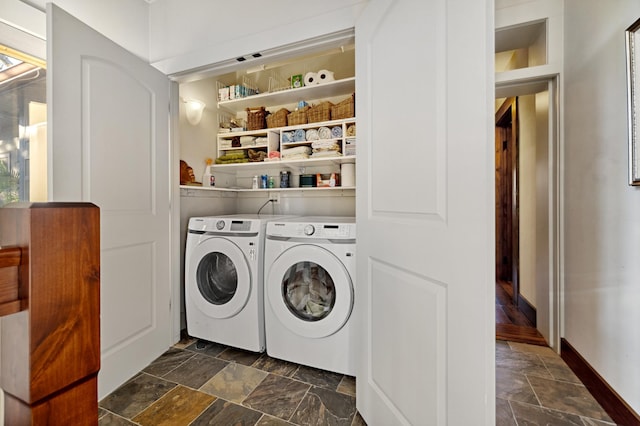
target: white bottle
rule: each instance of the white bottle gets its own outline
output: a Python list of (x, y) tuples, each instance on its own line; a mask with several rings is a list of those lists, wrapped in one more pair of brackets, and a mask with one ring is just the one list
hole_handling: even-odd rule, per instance
[(210, 172), (210, 166), (206, 164), (205, 169), (202, 179), (202, 186), (207, 187), (213, 186), (211, 184), (211, 178), (212, 176)]

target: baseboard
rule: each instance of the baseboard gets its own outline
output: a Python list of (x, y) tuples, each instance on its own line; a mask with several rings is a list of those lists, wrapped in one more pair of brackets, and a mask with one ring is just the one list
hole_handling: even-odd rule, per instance
[(531, 305), (526, 298), (525, 299), (520, 293), (518, 296), (518, 309), (531, 323), (535, 328), (537, 325), (537, 317), (536, 308)]
[(611, 418), (616, 424), (629, 426), (634, 425), (640, 425), (640, 417), (602, 377), (598, 373), (563, 337), (561, 340), (561, 357), (581, 381)]

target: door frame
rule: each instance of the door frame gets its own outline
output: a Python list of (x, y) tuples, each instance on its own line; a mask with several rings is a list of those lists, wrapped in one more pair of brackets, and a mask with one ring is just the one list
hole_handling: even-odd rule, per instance
[[(560, 338), (562, 334), (564, 317), (562, 291), (564, 287), (562, 269), (564, 253), (562, 216), (563, 211), (562, 195), (564, 191), (564, 181), (561, 170), (564, 159), (564, 141), (561, 135), (562, 114), (559, 107), (562, 94), (560, 86), (560, 74), (550, 74), (507, 81), (496, 82), (495, 98), (506, 98), (535, 93), (547, 90), (549, 94), (548, 131), (548, 185), (549, 197), (548, 216), (549, 220), (548, 263), (548, 289), (541, 289), (536, 285), (538, 303), (537, 311), (538, 323), (537, 328), (554, 351), (560, 353)], [(548, 301), (547, 311), (541, 315), (540, 300)]]

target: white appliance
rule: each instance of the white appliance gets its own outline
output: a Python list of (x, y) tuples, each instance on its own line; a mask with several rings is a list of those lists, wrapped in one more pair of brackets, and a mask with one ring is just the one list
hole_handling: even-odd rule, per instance
[(227, 215), (214, 217), (194, 217), (189, 219), (185, 256), (185, 304), (188, 335), (195, 337), (255, 352), (261, 352), (265, 350), (263, 284), (264, 239), (266, 223), (270, 220), (285, 218), (285, 216), (253, 215)]
[(355, 349), (357, 342), (353, 317), (355, 290), (355, 260), (356, 237), (355, 217), (301, 217), (285, 220), (277, 220), (267, 224), (265, 247), (265, 322), (267, 353), (273, 357), (317, 368), (349, 375), (355, 375)]

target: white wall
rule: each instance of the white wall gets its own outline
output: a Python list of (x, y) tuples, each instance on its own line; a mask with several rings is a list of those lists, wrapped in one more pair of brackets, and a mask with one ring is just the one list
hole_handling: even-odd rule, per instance
[(519, 266), (519, 277), (520, 293), (532, 306), (536, 307), (536, 294), (535, 290), (536, 276), (536, 235), (536, 207), (537, 203), (536, 188), (536, 147), (537, 143), (536, 120), (536, 109), (535, 95), (525, 95), (518, 98), (519, 150)]
[(150, 62), (166, 74), (170, 74), (216, 63), (259, 51), (289, 44), (354, 27), (356, 19), (368, 0), (326, 0), (319, 2), (301, 2), (297, 0), (272, 0), (267, 2), (258, 0), (246, 0), (240, 3), (226, 2), (209, 2), (193, 0), (157, 0), (149, 6)]
[(565, 326), (564, 337), (626, 401), (636, 412), (640, 412), (640, 286), (640, 189), (627, 186), (627, 138), (624, 30), (640, 16), (640, 3), (636, 0), (601, 1), (597, 0), (565, 0), (565, 102), (564, 106), (565, 132), (565, 190), (564, 194), (565, 212)]
[[(144, 60), (148, 61), (149, 48), (148, 4), (141, 0), (110, 0), (106, 1), (68, 0), (54, 0), (55, 4), (115, 42)], [(23, 5), (34, 5), (33, 11), (29, 13), (37, 16), (29, 18), (32, 22), (40, 20), (35, 12), (38, 8), (42, 14), (42, 21), (38, 25), (36, 30), (42, 38), (45, 38), (45, 31), (44, 12), (48, 0), (22, 0)], [(9, 5), (19, 0), (0, 0), (4, 14), (5, 4)], [(13, 9), (21, 6), (12, 6)]]

